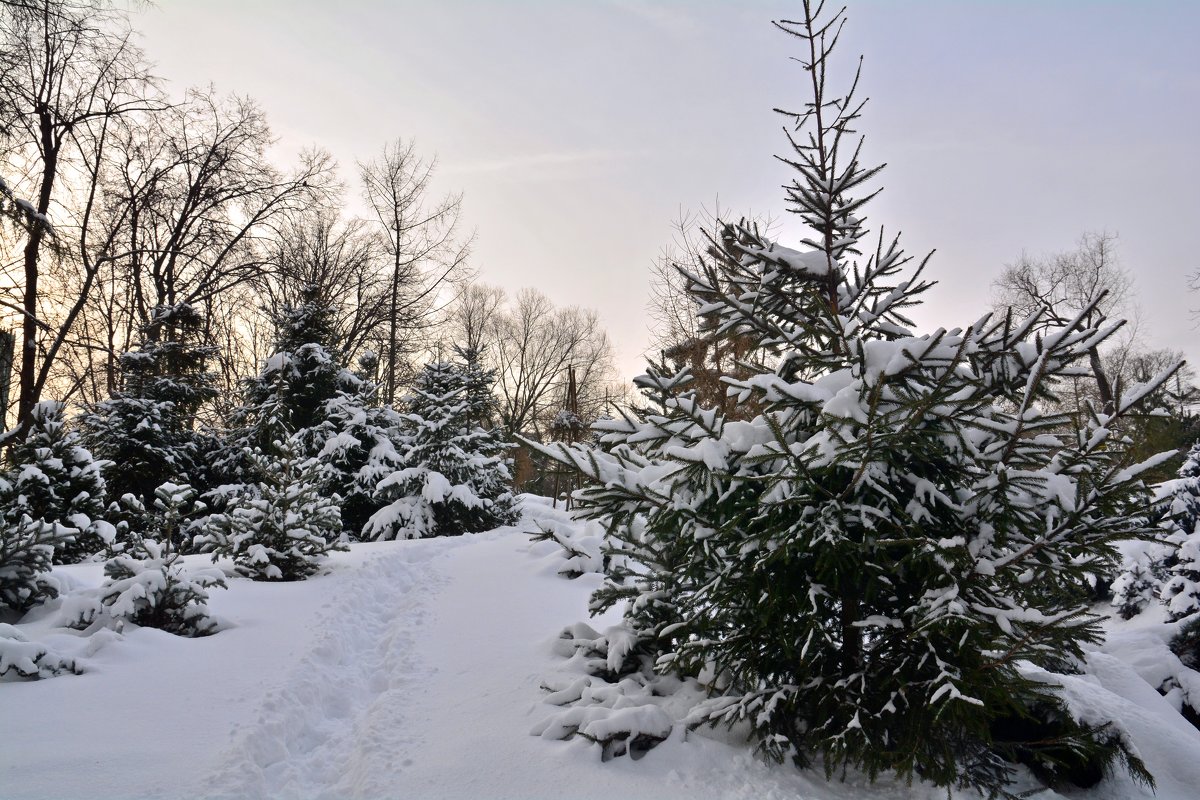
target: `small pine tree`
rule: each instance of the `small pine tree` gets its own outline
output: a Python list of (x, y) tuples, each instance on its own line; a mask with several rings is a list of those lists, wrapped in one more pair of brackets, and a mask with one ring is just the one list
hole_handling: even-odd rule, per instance
[(402, 460), (406, 467), (379, 481), (375, 496), (388, 504), (372, 516), (363, 532), (375, 539), (412, 538), (479, 532), (514, 522), (516, 518), (515, 502), (510, 490), (511, 475), (506, 454), (510, 447), (495, 431), (482, 428), (475, 422), (485, 416), (487, 399), (480, 387), (490, 388), (492, 377), (472, 359), (465, 366), (448, 362), (431, 363), (418, 375), (404, 417)]
[(1049, 781), (1096, 781), (1118, 757), (1141, 780), (1151, 777), (1115, 732), (1073, 715), (1064, 698), (1029, 663), (1051, 673), (1078, 671), (1085, 644), (1100, 639), (1099, 617), (1088, 612), (1093, 581), (1113, 569), (1115, 540), (1153, 535), (1143, 513), (1149, 495), (1139, 475), (1159, 461), (1129, 466), (1124, 443), (1110, 431), (1170, 375), (1127, 393), (1113, 415), (1092, 414), (1082, 433), (1065, 435), (1067, 418), (1050, 412), (1056, 377), (1072, 375), (1089, 350), (1115, 330), (1090, 328), (1080, 318), (1035, 339), (1036, 314), (1025, 320), (985, 317), (965, 328), (915, 335), (905, 313), (929, 287), (895, 241), (880, 240), (864, 257), (863, 185), (881, 170), (862, 166), (853, 132), (862, 105), (852, 96), (826, 97), (826, 66), (841, 16), (817, 21), (818, 4), (805, 2), (803, 22), (777, 24), (803, 41), (814, 94), (791, 137), (789, 201), (812, 232), (798, 251), (768, 241), (751, 225), (723, 225), (711, 238), (723, 254), (686, 276), (710, 337), (749, 337), (748, 375), (723, 377), (738, 401), (758, 410), (744, 421), (699, 403), (686, 370), (653, 369), (639, 381), (655, 408), (598, 425), (603, 446), (538, 446), (593, 482), (576, 493), (578, 514), (602, 522), (624, 561), (592, 600), (595, 612), (623, 603), (629, 636), (619, 652), (644, 656), (657, 670), (707, 683), (713, 695), (688, 717), (690, 725), (746, 725), (767, 754), (806, 763), (819, 756), (829, 776), (847, 767), (1003, 794), (1018, 760)]
[[(0, 520), (0, 611), (19, 614), (40, 603), (58, 596), (60, 585), (49, 573), (56, 552), (73, 542), (76, 529), (64, 527), (57, 523), (31, 518), (26, 514), (10, 515), (6, 512)], [(0, 498), (9, 491), (6, 482), (0, 478)]]
[(179, 636), (190, 637), (206, 636), (215, 632), (218, 623), (208, 614), (209, 589), (227, 587), (223, 574), (218, 569), (189, 569), (181, 562), (179, 553), (153, 539), (140, 539), (125, 552), (108, 560), (104, 568), (106, 579), (94, 600), (80, 598), (66, 611), (71, 620), (69, 627), (83, 629), (99, 624), (120, 630), (127, 623), (163, 630)]
[(1156, 600), (1161, 583), (1153, 574), (1150, 564), (1144, 559), (1139, 559), (1127, 565), (1113, 582), (1112, 589), (1112, 604), (1123, 619), (1131, 619), (1142, 612)]
[(7, 475), (9, 496), (5, 497), (3, 516), (16, 520), (23, 515), (35, 520), (42, 520), (72, 531), (71, 537), (61, 537), (54, 557), (55, 563), (75, 563), (102, 550), (106, 544), (97, 531), (107, 526), (103, 519), (107, 490), (102, 471), (103, 462), (97, 462), (81, 444), (78, 435), (68, 428), (64, 419), (64, 403), (44, 400), (33, 408), (27, 437), (11, 447), (8, 457), (14, 465)]
[(282, 436), (276, 439), (271, 452), (256, 449), (246, 454), (246, 460), (258, 479), (244, 486), (228, 500), (224, 511), (210, 516), (206, 522), (206, 532), (196, 537), (196, 545), (213, 553), (214, 561), (222, 556), (232, 558), (239, 573), (255, 580), (284, 581), (301, 580), (316, 572), (327, 552), (348, 549), (338, 540), (342, 530), (338, 496), (327, 494), (328, 469), (316, 459), (302, 455), (302, 445), (294, 437)]

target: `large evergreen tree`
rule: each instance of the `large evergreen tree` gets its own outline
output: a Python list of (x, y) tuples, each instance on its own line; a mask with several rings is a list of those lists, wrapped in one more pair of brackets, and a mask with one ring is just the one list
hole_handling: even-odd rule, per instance
[(156, 488), (166, 480), (202, 486), (201, 476), (207, 469), (196, 449), (196, 415), (201, 406), (216, 395), (214, 379), (207, 366), (214, 349), (205, 342), (204, 316), (194, 307), (185, 303), (154, 309), (140, 346), (121, 355), (122, 388), (107, 400), (94, 405), (83, 418), (84, 439), (94, 454), (120, 466), (109, 474), (109, 493), (116, 499), (131, 494), (142, 508), (153, 507)]
[(511, 446), (502, 439), (498, 431), (480, 426), (487, 418), (493, 376), (480, 366), (475, 353), (460, 351), (466, 363), (432, 362), (419, 374), (403, 415), (401, 460), (405, 466), (379, 482), (375, 496), (387, 504), (370, 518), (364, 533), (378, 539), (409, 538), (477, 532), (512, 523), (516, 518), (507, 453)]
[(389, 406), (378, 406), (376, 385), (364, 379), (356, 391), (341, 391), (327, 402), (323, 426), (324, 442), (318, 455), (319, 460), (326, 467), (331, 491), (341, 497), (342, 528), (349, 536), (361, 537), (369, 518), (386, 503), (375, 494), (378, 483), (403, 467), (401, 428), (403, 424), (402, 416)]
[(100, 534), (109, 532), (111, 528), (104, 520), (107, 491), (101, 465), (81, 443), (78, 435), (68, 427), (64, 418), (64, 403), (44, 400), (32, 409), (27, 437), (12, 446), (7, 454), (12, 466), (5, 478), (6, 488), (0, 491), (0, 515), (11, 523), (23, 516), (53, 524), (71, 534), (60, 539), (54, 557), (57, 563), (74, 563), (103, 549), (106, 543)]
[(194, 545), (219, 557), (230, 557), (239, 573), (256, 580), (283, 581), (302, 580), (318, 570), (326, 553), (344, 549), (339, 496), (329, 493), (329, 467), (304, 452), (304, 439), (287, 429), (288, 410), (283, 376), (278, 374), (275, 401), (266, 400), (260, 408), (259, 431), (271, 437), (269, 446), (248, 448), (244, 454), (245, 483), (225, 488), (219, 499), (220, 510), (204, 519), (203, 532), (194, 537)]
[(778, 26), (801, 39), (814, 97), (794, 120), (788, 201), (812, 232), (798, 251), (767, 241), (751, 226), (723, 225), (712, 238), (726, 257), (708, 260), (686, 278), (709, 336), (751, 338), (746, 360), (753, 374), (724, 377), (737, 399), (760, 410), (745, 422), (698, 403), (687, 372), (653, 368), (638, 381), (658, 409), (598, 424), (603, 446), (540, 447), (592, 479), (576, 496), (581, 515), (603, 522), (619, 560), (592, 604), (597, 611), (625, 602), (626, 634), (618, 649), (610, 643), (608, 668), (653, 669), (701, 679), (714, 695), (689, 716), (690, 724), (746, 724), (768, 754), (805, 763), (818, 756), (829, 775), (847, 766), (1002, 792), (1018, 759), (1048, 779), (1095, 781), (1118, 755), (1141, 778), (1149, 777), (1115, 732), (1077, 717), (1044, 673), (1077, 671), (1086, 645), (1100, 639), (1099, 618), (1087, 611), (1094, 580), (1113, 569), (1114, 540), (1149, 535), (1142, 511), (1149, 500), (1139, 473), (1158, 462), (1132, 466), (1112, 427), (1167, 377), (1127, 393), (1112, 415), (1093, 412), (1081, 434), (1068, 433), (1067, 418), (1046, 411), (1057, 377), (1075, 374), (1088, 352), (1116, 328), (1088, 328), (1081, 317), (1035, 338), (1036, 318), (985, 317), (964, 328), (916, 335), (905, 313), (929, 287), (894, 238), (864, 252), (866, 184), (880, 170), (859, 163), (861, 140), (852, 133), (862, 105), (852, 95), (827, 96), (826, 63), (841, 24), (840, 15), (815, 20), (814, 3), (804, 2), (805, 20)]
[[(398, 429), (402, 420), (392, 408), (379, 406), (376, 385), (365, 375), (355, 374), (342, 363), (343, 355), (334, 344), (334, 307), (322, 297), (319, 287), (306, 286), (297, 305), (283, 309), (278, 319), (275, 352), (266, 360), (259, 374), (245, 382), (244, 404), (235, 412), (226, 452), (218, 457), (219, 469), (233, 483), (253, 483), (261, 479), (252, 454), (276, 454), (282, 430), (301, 457), (319, 460), (325, 493), (341, 497), (342, 531), (357, 538), (370, 516), (384, 504), (374, 496), (377, 483), (400, 467)], [(223, 502), (218, 492), (208, 497), (219, 509)]]
[[(341, 393), (353, 395), (360, 391), (363, 381), (342, 365), (339, 354), (333, 343), (333, 308), (322, 298), (318, 286), (309, 286), (303, 291), (301, 304), (283, 309), (276, 322), (277, 338), (274, 353), (266, 360), (260, 373), (246, 382), (244, 405), (235, 416), (234, 425), (243, 429), (235, 448), (241, 453), (246, 447), (270, 450), (278, 433), (272, 428), (277, 420), (296, 436), (306, 456), (316, 456), (330, 432), (326, 427), (329, 403)], [(264, 410), (272, 405), (270, 414)]]

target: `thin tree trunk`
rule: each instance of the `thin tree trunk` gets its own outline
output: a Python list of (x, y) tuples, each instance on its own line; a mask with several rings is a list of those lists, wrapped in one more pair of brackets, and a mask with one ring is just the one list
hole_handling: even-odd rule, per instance
[(18, 431), (24, 431), (31, 417), (32, 411), (39, 399), (39, 388), (37, 382), (37, 342), (40, 251), (46, 232), (45, 223), (57, 167), (57, 151), (53, 144), (49, 117), (43, 115), (40, 123), (43, 148), (45, 155), (41, 183), (36, 210), (38, 215), (33, 222), (23, 254), (24, 282), (22, 341), (20, 360), (18, 414), (16, 422)]
[(1088, 353), (1090, 366), (1096, 381), (1103, 411), (1107, 415), (1115, 414), (1115, 402), (1111, 386), (1101, 361), (1097, 348), (1093, 347)]

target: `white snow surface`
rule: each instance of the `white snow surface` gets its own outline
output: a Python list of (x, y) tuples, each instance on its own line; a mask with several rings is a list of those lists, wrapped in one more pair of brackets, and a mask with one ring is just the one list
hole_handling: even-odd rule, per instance
[[(358, 544), (331, 557), (321, 574), (304, 582), (275, 584), (231, 578), (229, 591), (213, 590), (209, 606), (223, 628), (210, 638), (186, 639), (152, 629), (103, 630), (88, 636), (61, 627), (61, 598), (33, 611), (17, 626), (24, 635), (78, 661), (84, 675), (0, 683), (0, 797), (9, 800), (59, 798), (614, 798), (789, 800), (931, 800), (947, 796), (933, 787), (860, 779), (826, 783), (820, 772), (762, 763), (734, 736), (710, 738), (676, 729), (670, 739), (636, 761), (626, 756), (602, 764), (599, 748), (583, 740), (553, 741), (530, 735), (530, 729), (562, 708), (545, 704), (541, 682), (562, 666), (552, 647), (562, 628), (587, 619), (586, 600), (602, 578), (592, 572), (570, 581), (559, 576), (562, 554), (555, 542), (531, 543), (535, 520), (565, 518), (531, 497), (522, 524), (478, 535)], [(1174, 712), (1146, 681), (1154, 677), (1122, 660), (1119, 645), (1096, 657), (1099, 676), (1079, 682), (1103, 684), (1095, 703), (1135, 709), (1128, 732), (1160, 781), (1157, 796), (1119, 776), (1090, 792), (1071, 792), (1069, 798), (1141, 798), (1193, 800), (1200, 781), (1200, 731), (1165, 719)], [(103, 580), (99, 563), (55, 568), (55, 576), (74, 589), (94, 588)], [(600, 629), (617, 621), (611, 616), (588, 623)], [(188, 563), (207, 565), (206, 557), (191, 556)], [(1046, 790), (1041, 800), (1063, 796)]]

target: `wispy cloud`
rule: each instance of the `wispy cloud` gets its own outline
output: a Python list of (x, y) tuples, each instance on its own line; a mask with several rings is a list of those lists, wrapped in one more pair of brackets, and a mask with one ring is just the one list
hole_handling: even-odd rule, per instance
[(681, 37), (695, 32), (698, 28), (695, 16), (686, 7), (685, 3), (662, 2), (662, 0), (611, 0), (610, 5), (619, 10), (634, 16), (668, 34)]
[(472, 161), (453, 163), (447, 162), (444, 167), (444, 172), (448, 174), (481, 173), (490, 173), (516, 171), (531, 171), (543, 177), (547, 172), (568, 171), (572, 168), (607, 163), (639, 157), (641, 153), (634, 151), (600, 150), (577, 151), (533, 153), (522, 154)]

